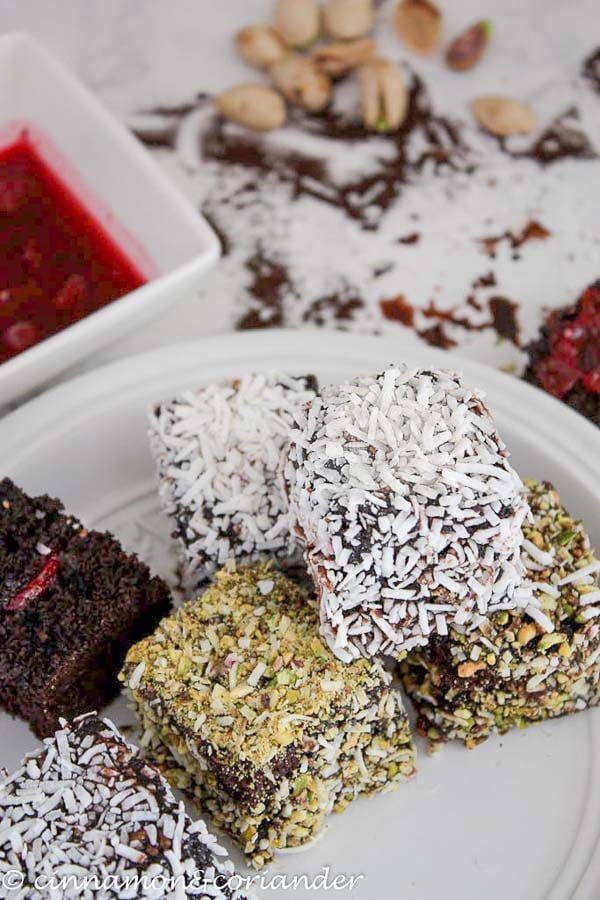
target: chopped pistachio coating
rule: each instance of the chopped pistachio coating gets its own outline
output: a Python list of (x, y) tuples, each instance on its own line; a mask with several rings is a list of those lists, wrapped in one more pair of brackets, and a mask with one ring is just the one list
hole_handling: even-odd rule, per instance
[(264, 562), (250, 567), (223, 569), (201, 599), (189, 602), (162, 623), (154, 634), (130, 649), (121, 677), (128, 688), (145, 731), (143, 743), (177, 786), (191, 793), (216, 824), (239, 842), (256, 868), (269, 864), (275, 849), (302, 845), (317, 836), (328, 813), (341, 810), (355, 797), (387, 789), (415, 773), (415, 757), (408, 722), (399, 694), (391, 687), (391, 675), (380, 663), (361, 658), (345, 665), (320, 641), (318, 611), (309, 593)]
[(512, 728), (578, 711), (600, 703), (600, 568), (582, 523), (574, 520), (561, 504), (556, 490), (548, 482), (526, 481), (533, 520), (524, 524), (523, 560), (543, 612), (538, 621), (517, 610), (505, 610), (477, 619), (468, 626), (451, 626), (447, 638), (435, 637), (428, 646), (413, 652), (399, 665), (403, 683), (418, 712), (417, 730), (429, 738), (432, 751), (449, 739), (460, 739), (471, 749), (495, 732), (504, 733)]

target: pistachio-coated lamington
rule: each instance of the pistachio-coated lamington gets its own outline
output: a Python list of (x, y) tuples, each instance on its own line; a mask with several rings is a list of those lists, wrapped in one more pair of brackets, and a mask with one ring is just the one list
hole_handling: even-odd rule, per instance
[(155, 634), (131, 648), (121, 676), (130, 693), (145, 732), (143, 742), (177, 786), (192, 793), (218, 826), (239, 842), (257, 869), (270, 862), (276, 849), (302, 845), (316, 837), (331, 810), (340, 811), (355, 797), (385, 790), (415, 773), (415, 758), (408, 722), (399, 694), (391, 687), (391, 676), (381, 663), (360, 658), (345, 665), (319, 639), (319, 612), (306, 591), (264, 562), (248, 567), (222, 570), (205, 594), (162, 621)]
[(524, 524), (523, 560), (540, 606), (535, 619), (521, 611), (500, 611), (488, 617), (479, 617), (467, 626), (452, 625), (447, 638), (434, 637), (429, 645), (409, 655), (400, 667), (403, 684), (418, 711), (418, 731), (429, 738), (433, 750), (440, 742), (459, 738), (471, 749), (495, 732), (504, 733), (510, 729), (584, 709), (600, 703), (600, 567), (582, 523), (574, 520), (561, 504), (556, 490), (547, 482), (530, 481), (526, 484), (533, 520)]

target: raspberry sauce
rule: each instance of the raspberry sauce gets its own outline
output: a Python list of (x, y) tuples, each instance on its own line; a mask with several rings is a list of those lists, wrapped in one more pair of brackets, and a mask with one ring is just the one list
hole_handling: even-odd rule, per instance
[(0, 150), (0, 363), (4, 362), (142, 285), (146, 280), (62, 180), (42, 159), (24, 131), (16, 142)]

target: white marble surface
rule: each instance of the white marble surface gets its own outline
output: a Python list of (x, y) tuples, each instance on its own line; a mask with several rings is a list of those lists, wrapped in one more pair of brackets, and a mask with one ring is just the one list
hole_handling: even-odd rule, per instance
[[(436, 107), (443, 113), (465, 120), (478, 158), (478, 174), (469, 180), (451, 176), (414, 183), (388, 214), (385, 230), (368, 234), (315, 201), (305, 203), (276, 240), (277, 248), (302, 275), (299, 290), (309, 292), (320, 278), (325, 285), (350, 271), (364, 293), (368, 309), (351, 327), (393, 333), (404, 326), (378, 318), (379, 298), (401, 293), (422, 307), (432, 295), (444, 309), (463, 302), (472, 279), (493, 267), (499, 283), (495, 292), (519, 301), (523, 340), (533, 337), (539, 326), (542, 308), (570, 303), (585, 285), (600, 275), (600, 161), (565, 161), (543, 169), (530, 162), (517, 163), (505, 157), (473, 128), (467, 101), (480, 93), (499, 92), (528, 99), (543, 125), (574, 102), (579, 107), (586, 133), (600, 148), (600, 97), (578, 78), (582, 60), (600, 42), (598, 0), (505, 0), (489, 5), (495, 38), (480, 67), (465, 76), (448, 73), (440, 56), (422, 61), (404, 50), (390, 31), (390, 2), (379, 11), (378, 33), (384, 51), (412, 65), (425, 78)], [(200, 91), (212, 91), (254, 76), (235, 56), (230, 38), (236, 27), (268, 17), (272, 0), (104, 0), (95, 3), (88, 0), (0, 0), (0, 30), (28, 29), (58, 54), (125, 120), (143, 108), (186, 101)], [(136, 335), (121, 341), (84, 363), (83, 369), (150, 347), (230, 330), (241, 310), (244, 281), (234, 257), (211, 274), (200, 292)], [(475, 240), (479, 236), (520, 229), (531, 217), (540, 220), (552, 233), (550, 239), (526, 245), (517, 264), (503, 247), (491, 266)], [(215, 168), (186, 165), (185, 153), (155, 151), (157, 157), (197, 205), (211, 192)], [(499, 366), (523, 361), (519, 349), (489, 331), (460, 337), (458, 351)], [(486, 12), (478, 0), (455, 0), (442, 4), (447, 38)], [(385, 262), (393, 253), (395, 269), (376, 285), (360, 260)], [(398, 247), (397, 236), (415, 229), (413, 215), (417, 214), (423, 237), (417, 247)], [(293, 308), (287, 310), (289, 324), (298, 325)], [(318, 242), (313, 237), (316, 222), (321, 233)]]

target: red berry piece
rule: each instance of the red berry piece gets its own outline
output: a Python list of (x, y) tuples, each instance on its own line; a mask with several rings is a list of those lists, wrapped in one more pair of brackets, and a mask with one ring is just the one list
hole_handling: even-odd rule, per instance
[(578, 382), (580, 375), (578, 370), (569, 366), (558, 359), (554, 358), (548, 358), (539, 362), (535, 369), (536, 377), (540, 386), (549, 393), (560, 399), (562, 399)]
[(85, 280), (81, 275), (75, 274), (71, 274), (67, 279), (55, 296), (53, 302), (54, 307), (59, 311), (72, 313), (74, 318), (82, 317), (87, 311), (87, 306), (89, 291)]
[(16, 213), (19, 209), (26, 202), (30, 195), (32, 190), (32, 185), (31, 180), (25, 172), (17, 165), (7, 165), (4, 171), (0, 172), (0, 214), (10, 215)]
[(40, 572), (3, 607), (8, 611), (15, 611), (23, 608), (30, 602), (41, 596), (50, 586), (56, 582), (57, 577), (60, 566), (60, 561), (58, 555), (52, 551), (48, 556)]
[(26, 320), (22, 320), (15, 323), (5, 330), (2, 336), (2, 340), (5, 346), (14, 354), (22, 352), (32, 346), (40, 340), (40, 333), (34, 324)]
[(585, 388), (591, 393), (600, 394), (600, 369), (588, 372), (583, 375), (581, 381)]

